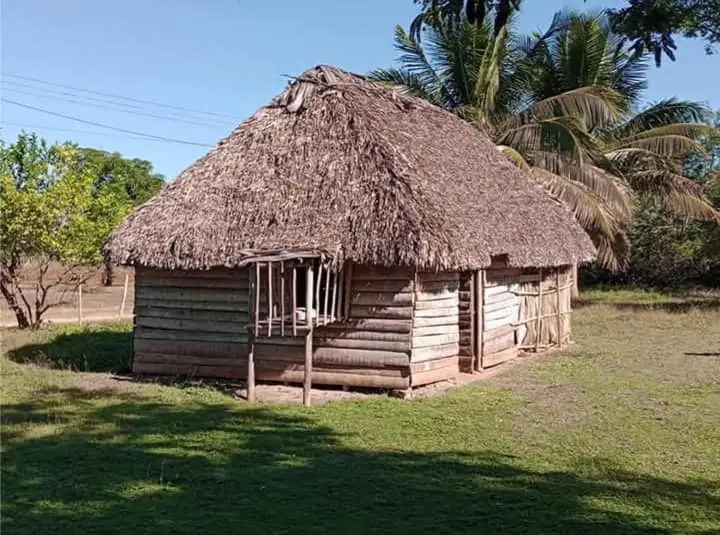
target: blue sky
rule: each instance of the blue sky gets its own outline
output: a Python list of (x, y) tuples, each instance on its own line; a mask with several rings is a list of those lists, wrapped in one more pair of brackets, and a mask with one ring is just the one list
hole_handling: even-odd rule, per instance
[[(158, 136), (212, 145), (281, 90), (287, 83), (286, 75), (296, 75), (316, 64), (325, 63), (362, 73), (393, 62), (392, 34), (395, 24), (407, 25), (418, 9), (410, 0), (329, 0), (260, 2), (252, 0), (62, 0), (4, 0), (0, 9), (0, 65), (3, 75), (0, 90), (5, 99), (81, 119)], [(207, 151), (207, 147), (143, 140), (2, 102), (2, 138), (12, 140), (22, 128), (35, 131), (51, 140), (66, 140), (150, 160), (159, 171), (171, 179)], [(677, 63), (666, 62), (661, 69), (651, 69), (648, 101), (672, 96), (705, 102), (720, 109), (720, 56), (705, 56), (701, 42), (681, 41)], [(72, 91), (17, 78), (21, 76), (195, 110), (209, 111), (220, 115), (199, 115), (175, 109), (147, 108), (141, 103), (133, 103), (147, 113), (172, 116), (195, 124), (129, 114), (103, 107), (102, 96), (94, 95), (96, 107), (56, 99), (77, 100)], [(597, 9), (622, 5), (622, 0), (526, 0), (519, 23), (523, 32), (545, 28), (558, 8)]]

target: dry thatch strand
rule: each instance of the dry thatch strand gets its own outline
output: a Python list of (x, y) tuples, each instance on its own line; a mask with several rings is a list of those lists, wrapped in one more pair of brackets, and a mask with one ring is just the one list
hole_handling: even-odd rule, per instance
[(305, 72), (267, 106), (260, 109), (150, 201), (136, 209), (112, 235), (105, 252), (112, 262), (166, 269), (203, 269), (241, 266), (254, 256), (281, 252), (289, 258), (296, 252), (325, 255), (335, 262), (349, 261), (386, 266), (409, 266), (425, 270), (481, 269), (490, 265), (491, 257), (505, 255), (510, 267), (556, 266), (594, 259), (594, 245), (569, 212), (503, 157), (484, 134), (460, 119), (417, 98), (401, 95), (388, 88), (333, 67), (319, 66)]

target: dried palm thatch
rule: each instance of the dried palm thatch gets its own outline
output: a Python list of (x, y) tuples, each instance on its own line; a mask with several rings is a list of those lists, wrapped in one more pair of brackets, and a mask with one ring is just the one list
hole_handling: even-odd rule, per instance
[(168, 269), (208, 269), (215, 266), (238, 267), (254, 256), (273, 252), (324, 254), (339, 262), (346, 260), (387, 266), (402, 265), (433, 270), (458, 270), (488, 267), (493, 256), (506, 255), (510, 266), (554, 266), (591, 260), (596, 252), (590, 240), (566, 208), (548, 196), (502, 156), (486, 136), (462, 120), (427, 103), (335, 68), (320, 65), (304, 73), (267, 106), (259, 110), (155, 197), (130, 214), (110, 239), (105, 252), (113, 262)]

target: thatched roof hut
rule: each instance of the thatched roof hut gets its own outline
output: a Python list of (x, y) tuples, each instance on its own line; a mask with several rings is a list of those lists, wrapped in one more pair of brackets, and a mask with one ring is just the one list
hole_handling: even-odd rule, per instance
[(112, 236), (108, 249), (113, 262), (169, 269), (208, 269), (215, 266), (237, 267), (257, 251), (314, 251), (328, 253), (338, 260), (387, 266), (403, 265), (432, 270), (462, 270), (488, 267), (493, 256), (506, 255), (509, 266), (555, 266), (591, 260), (596, 252), (589, 238), (565, 207), (552, 198), (500, 154), (486, 135), (455, 116), (420, 100), (332, 67), (319, 66), (305, 72), (268, 105), (258, 111), (160, 193), (129, 216)]
[(155, 197), (135, 210), (113, 234), (105, 251), (110, 261), (135, 266), (134, 372), (248, 379), (250, 398), (255, 380), (304, 382), (307, 401), (312, 383), (404, 389), (449, 378), (462, 370), (476, 370), (505, 361), (523, 349), (562, 345), (569, 337), (571, 265), (593, 259), (596, 249), (570, 212), (503, 157), (482, 132), (453, 115), (415, 98), (332, 67), (320, 66), (301, 74), (284, 92), (252, 116)]

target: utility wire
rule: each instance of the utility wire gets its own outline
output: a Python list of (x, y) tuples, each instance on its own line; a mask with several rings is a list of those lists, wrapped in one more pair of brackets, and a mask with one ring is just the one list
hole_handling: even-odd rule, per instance
[(203, 121), (202, 125), (219, 125), (227, 123), (227, 120), (223, 120), (210, 117), (191, 117), (186, 113), (169, 110), (159, 110), (145, 105), (131, 104), (127, 102), (121, 102), (104, 98), (93, 97), (74, 91), (63, 91), (49, 87), (45, 87), (22, 83), (11, 80), (0, 80), (6, 91), (12, 91), (20, 94), (30, 88), (33, 92), (38, 91), (41, 93), (27, 93), (30, 95), (45, 98), (51, 98), (57, 100), (62, 100), (57, 96), (69, 97), (86, 101), (89, 106), (91, 102), (106, 105), (116, 106), (123, 109), (132, 110), (136, 110), (143, 113), (152, 113), (156, 112), (163, 113), (162, 117), (174, 120), (184, 120), (188, 119)]
[(191, 113), (211, 116), (223, 118), (235, 119), (237, 118), (231, 115), (207, 111), (197, 110), (185, 107), (172, 105), (108, 93), (62, 84), (36, 78), (23, 76), (5, 72), (0, 74), (5, 77), (38, 83), (55, 87), (97, 95), (138, 103), (144, 104)]
[(11, 87), (6, 87), (4, 91), (15, 93), (24, 96), (30, 96), (38, 98), (43, 98), (96, 108), (109, 110), (128, 114), (154, 118), (162, 120), (176, 122), (205, 127), (216, 127), (221, 125), (218, 123), (211, 123), (194, 121), (176, 117), (170, 117), (142, 111), (135, 111), (122, 108), (123, 104), (117, 103), (111, 103), (111, 105), (95, 103), (52, 95), (46, 95), (29, 91), (15, 89)]
[(25, 128), (33, 130), (45, 130), (55, 132), (66, 132), (78, 134), (87, 134), (97, 136), (113, 137), (114, 138), (141, 141), (166, 142), (168, 141), (149, 138), (144, 136), (128, 135), (117, 133), (100, 131), (48, 126), (49, 125), (43, 125), (23, 123), (3, 121), (0, 127), (0, 129), (10, 126), (21, 128)]
[(150, 139), (195, 146), (206, 147), (213, 147), (213, 145), (202, 143), (165, 137), (121, 128), (86, 120), (71, 116), (32, 106), (8, 99), (4, 98), (0, 98), (1, 101), (17, 106), (39, 112), (89, 125), (133, 135), (140, 136)]

